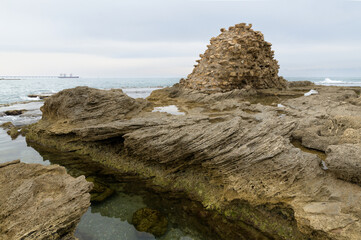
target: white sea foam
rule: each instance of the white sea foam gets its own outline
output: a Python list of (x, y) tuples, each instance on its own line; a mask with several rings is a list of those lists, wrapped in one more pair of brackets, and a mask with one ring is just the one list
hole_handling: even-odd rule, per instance
[(324, 81), (320, 81), (319, 83), (324, 84), (341, 84), (346, 82), (338, 80), (333, 80), (329, 78), (325, 78), (325, 79)]
[(21, 96), (20, 95), (20, 99), (23, 101), (37, 101), (42, 100), (38, 97), (39, 96), (35, 97)]
[(170, 106), (159, 107), (155, 107), (152, 112), (164, 112), (174, 115), (185, 115), (185, 113), (184, 112), (180, 112), (177, 106), (173, 105), (168, 105)]
[(335, 80), (328, 78), (326, 78), (322, 81), (315, 82), (316, 84), (330, 86), (361, 86), (361, 81), (357, 81), (360, 79), (351, 78), (347, 78), (347, 82), (346, 80)]

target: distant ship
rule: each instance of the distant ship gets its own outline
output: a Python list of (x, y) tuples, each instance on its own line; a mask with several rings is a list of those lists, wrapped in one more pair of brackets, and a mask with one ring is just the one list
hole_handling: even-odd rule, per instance
[(68, 75), (64, 74), (59, 74), (61, 75), (57, 77), (60, 78), (79, 78), (79, 76), (74, 76), (71, 74)]

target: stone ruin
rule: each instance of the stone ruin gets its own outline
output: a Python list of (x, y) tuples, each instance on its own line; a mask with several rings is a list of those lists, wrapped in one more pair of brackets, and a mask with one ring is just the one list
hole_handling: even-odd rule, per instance
[(220, 36), (210, 38), (210, 45), (207, 45), (207, 49), (204, 54), (200, 54), (200, 59), (195, 61), (199, 64), (195, 65), (192, 73), (187, 76), (187, 79), (181, 79), (180, 84), (183, 87), (203, 91), (226, 91), (234, 89), (251, 88), (261, 89), (268, 88), (285, 88), (287, 81), (277, 75), (279, 68), (278, 61), (274, 59), (274, 52), (271, 48), (271, 43), (265, 41), (262, 32), (251, 30), (252, 24), (241, 23), (231, 27), (227, 30), (222, 27)]

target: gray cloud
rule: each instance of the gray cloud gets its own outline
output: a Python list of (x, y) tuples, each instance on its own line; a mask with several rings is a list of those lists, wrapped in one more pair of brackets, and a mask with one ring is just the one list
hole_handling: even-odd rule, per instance
[[(253, 28), (263, 32), (267, 41), (271, 42), (281, 65), (281, 73), (285, 75), (306, 75), (308, 71), (314, 74), (324, 74), (328, 66), (333, 66), (330, 72), (348, 75), (361, 74), (361, 67), (354, 64), (361, 61), (361, 51), (359, 47), (361, 23), (361, 1), (324, 0), (288, 1), (284, 0), (274, 1), (244, 1), (200, 0), (152, 1), (140, 0), (136, 1), (126, 0), (121, 1), (111, 0), (95, 1), (87, 0), (65, 0), (61, 1), (49, 0), (7, 0), (1, 2), (0, 13), (0, 52), (34, 53), (54, 53), (87, 54), (113, 59), (120, 58), (138, 59), (151, 58), (190, 58), (195, 60), (198, 54), (204, 51), (205, 46), (210, 38), (219, 34), (219, 29), (241, 22), (253, 23)], [(162, 74), (161, 68), (157, 68), (153, 75)], [(103, 66), (99, 71), (105, 73), (110, 69)], [(127, 73), (126, 68), (117, 74)], [(177, 75), (187, 75), (186, 71)], [(183, 66), (179, 71), (184, 71)], [(153, 74), (147, 70), (147, 74)]]

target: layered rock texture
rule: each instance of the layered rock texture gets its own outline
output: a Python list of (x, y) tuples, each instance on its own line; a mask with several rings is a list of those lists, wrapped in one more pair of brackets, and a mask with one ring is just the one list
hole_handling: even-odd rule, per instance
[(86, 181), (84, 177), (74, 178), (67, 174), (65, 168), (61, 167), (57, 165), (45, 166), (37, 164), (29, 164), (21, 163), (18, 160), (0, 165), (0, 239), (32, 239), (36, 240), (45, 239), (74, 239), (73, 233), (78, 222), (90, 205), (90, 192), (92, 184)]
[(198, 64), (194, 68), (192, 73), (188, 75), (187, 79), (184, 79), (179, 83), (186, 88), (204, 91), (227, 91), (235, 89), (250, 88), (286, 88), (286, 82), (283, 78), (278, 76), (278, 72), (279, 66), (277, 60), (274, 59), (274, 53), (271, 49), (271, 43), (265, 41), (262, 32), (251, 30), (252, 24), (247, 25), (243, 23), (231, 27), (227, 30), (221, 29), (222, 33), (218, 36), (211, 39), (204, 54), (200, 55), (201, 59), (197, 60)]
[[(192, 91), (176, 86), (156, 91), (146, 100), (133, 100), (120, 91), (109, 91), (80, 87), (62, 91), (46, 100), (43, 109), (43, 119), (31, 127), (27, 135), (28, 140), (59, 149), (87, 155), (95, 161), (142, 180), (157, 190), (183, 192), (191, 199), (201, 202), (205, 208), (216, 210), (228, 221), (233, 230), (215, 227), (215, 232), (223, 239), (361, 239), (361, 189), (358, 175), (361, 171), (360, 147), (359, 136), (361, 117), (360, 106), (356, 104), (359, 99), (360, 88), (323, 87), (304, 84), (286, 91), (273, 90), (234, 90), (223, 93), (209, 94)], [(162, 106), (175, 104), (186, 114), (177, 116), (165, 113), (153, 112), (151, 106)], [(297, 139), (303, 146), (324, 151), (326, 159), (320, 159), (318, 155), (303, 151), (292, 143)], [(302, 96), (312, 88), (320, 94)], [(322, 167), (322, 160), (326, 162), (327, 170)]]
[[(214, 233), (218, 239), (281, 239), (286, 240), (313, 239), (361, 240), (361, 185), (360, 181), (361, 163), (360, 155), (361, 143), (360, 133), (361, 129), (360, 88), (324, 87), (314, 85), (306, 81), (291, 85), (278, 76), (278, 67), (269, 43), (265, 42), (261, 33), (251, 30), (251, 25), (239, 24), (223, 31), (218, 37), (211, 39), (211, 43), (192, 73), (173, 87), (154, 91), (146, 100), (132, 99), (119, 90), (108, 91), (82, 87), (62, 91), (45, 100), (42, 120), (29, 128), (27, 139), (29, 143), (33, 142), (60, 150), (82, 154), (127, 176), (141, 180), (148, 186), (159, 191), (183, 193), (193, 200), (198, 201), (207, 209), (200, 213), (214, 229)], [(160, 107), (174, 104), (186, 115), (174, 115), (152, 111), (153, 107)], [(303, 96), (312, 89), (319, 94)]]

